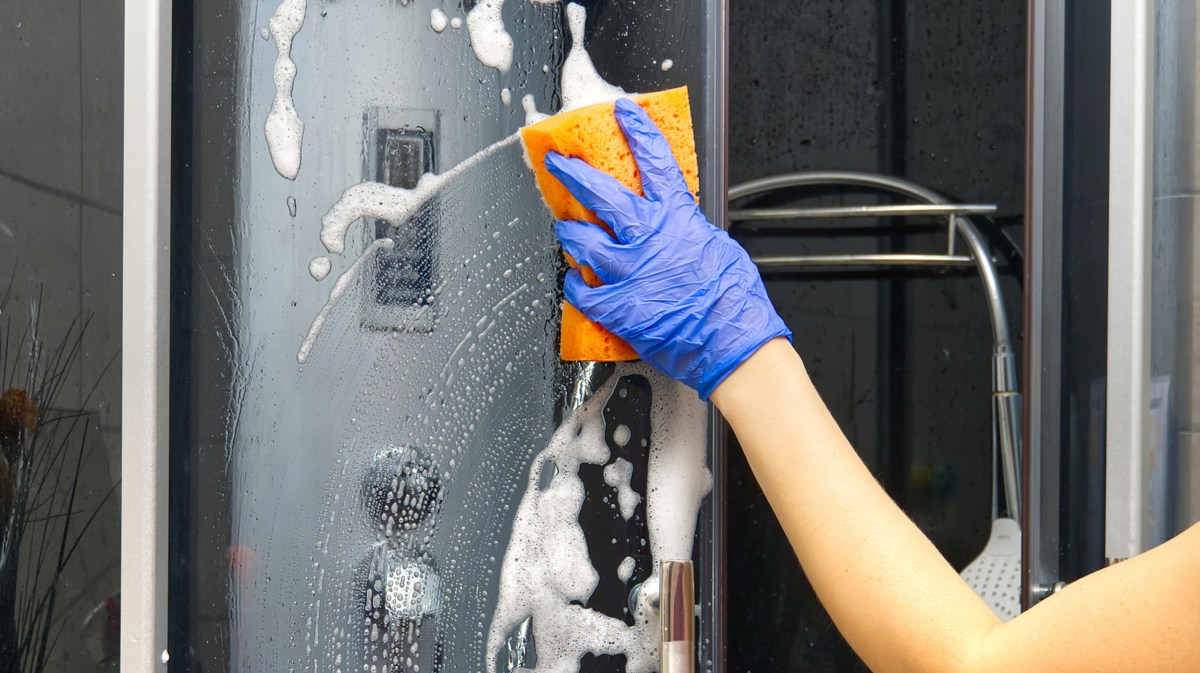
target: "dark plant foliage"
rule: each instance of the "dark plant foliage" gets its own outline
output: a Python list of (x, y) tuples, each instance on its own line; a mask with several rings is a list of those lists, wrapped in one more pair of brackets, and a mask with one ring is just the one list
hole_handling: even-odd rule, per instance
[[(13, 277), (0, 292), (0, 673), (40, 673), (48, 669), (54, 648), (66, 645), (82, 620), (70, 618), (62, 604), (62, 583), (80, 549), (80, 544), (107, 502), (116, 497), (118, 485), (111, 486), (96, 504), (82, 507), (81, 467), (88, 456), (91, 427), (84, 412), (72, 408), (67, 398), (74, 395), (69, 375), (77, 370), (89, 319), (78, 315), (63, 334), (47, 335), (42, 330), (42, 311), (49, 306), (40, 291), (30, 293), (31, 300), (16, 302)], [(82, 408), (86, 408), (96, 387), (95, 382), (84, 390)], [(102, 370), (101, 379), (117, 359), (115, 355)]]

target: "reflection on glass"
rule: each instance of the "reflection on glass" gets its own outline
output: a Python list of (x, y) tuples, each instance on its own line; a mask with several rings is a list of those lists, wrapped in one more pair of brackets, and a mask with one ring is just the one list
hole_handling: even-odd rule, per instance
[(97, 413), (79, 409), (73, 374), (78, 367), (86, 327), (75, 320), (65, 335), (44, 335), (38, 313), (44, 308), (40, 300), (28, 299), (10, 288), (0, 288), (0, 553), (0, 670), (24, 673), (66, 670), (115, 670), (118, 661), (119, 577), (118, 488), (120, 471), (116, 453), (107, 450)]
[(50, 1), (6, 3), (0, 48), (0, 211), (0, 670), (5, 673), (114, 672), (119, 669), (120, 571), (120, 452), (122, 4)]
[(194, 141), (177, 149), (185, 170), (174, 198), (187, 209), (176, 231), (175, 305), (185, 308), (172, 344), (172, 532), (172, 620), (171, 665), (179, 670), (324, 670), (509, 672), (519, 666), (544, 671), (655, 670), (659, 635), (652, 591), (632, 593), (642, 583), (656, 584), (656, 560), (708, 554), (708, 537), (695, 538), (701, 502), (712, 486), (706, 450), (707, 408), (690, 392), (638, 363), (607, 367), (597, 376), (558, 360), (560, 250), (515, 132), (541, 114), (634, 91), (690, 85), (698, 130), (709, 121), (713, 91), (706, 79), (705, 3), (579, 4), (494, 0), (450, 8), (441, 3), (248, 1), (197, 5), (193, 105), (175, 113)]

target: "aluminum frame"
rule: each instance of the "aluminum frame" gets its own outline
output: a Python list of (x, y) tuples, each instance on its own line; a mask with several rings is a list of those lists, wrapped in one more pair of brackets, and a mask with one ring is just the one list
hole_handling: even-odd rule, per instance
[(1061, 421), (1056, 401), (1061, 398), (1062, 383), (1056, 372), (1047, 370), (1053, 363), (1045, 362), (1045, 353), (1061, 351), (1062, 331), (1062, 301), (1058, 293), (1042, 291), (1062, 261), (1065, 7), (1061, 0), (1030, 0), (1028, 11), (1027, 106), (1026, 239), (1027, 243), (1024, 381), (1024, 437), (1021, 461), (1024, 502), (1022, 522), (1022, 611), (1051, 593), (1061, 578), (1058, 547), (1060, 498), (1057, 488), (1062, 448), (1051, 444)]
[(1133, 556), (1146, 549), (1148, 525), (1148, 464), (1145, 455), (1149, 445), (1151, 266), (1153, 213), (1155, 29), (1155, 3), (1144, 0), (1112, 0), (1111, 12), (1109, 208), (1108, 313), (1106, 425), (1107, 446), (1105, 494), (1105, 556), (1110, 564)]
[(125, 3), (123, 220), (122, 412), (121, 583), (120, 664), (122, 673), (149, 673), (167, 668), (167, 616), (168, 416), (169, 372), (171, 74), (172, 4), (150, 0), (129, 0)]
[[(728, 611), (726, 600), (728, 594), (727, 519), (726, 509), (728, 486), (728, 426), (713, 404), (709, 403), (709, 460), (714, 482), (708, 505), (700, 510), (707, 523), (712, 528), (706, 553), (711, 556), (712, 571), (705, 585), (698, 587), (702, 594), (706, 591), (711, 597), (711, 612), (701, 622), (698, 635), (705, 640), (711, 660), (701, 667), (713, 673), (726, 673), (728, 666)], [(716, 15), (706, 23), (705, 38), (710, 49), (714, 50), (712, 58), (706, 59), (706, 75), (714, 94), (708, 97), (711, 107), (707, 131), (718, 144), (717, 149), (709, 153), (706, 166), (715, 183), (707, 188), (707, 193), (720, 195), (706, 204), (711, 221), (723, 229), (728, 229), (729, 103), (729, 39), (729, 0), (713, 0), (712, 7)]]

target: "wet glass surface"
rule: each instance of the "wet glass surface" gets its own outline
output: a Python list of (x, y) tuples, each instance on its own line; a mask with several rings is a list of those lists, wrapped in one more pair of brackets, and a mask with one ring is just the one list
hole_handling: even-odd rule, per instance
[[(583, 35), (598, 77), (632, 92), (689, 84), (705, 179), (712, 179), (712, 145), (704, 142), (714, 100), (704, 39), (706, 3), (670, 4), (670, 21), (661, 21), (662, 4), (490, 2), (453, 7), (431, 2), (285, 2), (198, 3), (177, 25), (177, 42), (186, 45), (176, 69), (172, 354), (171, 652), (172, 670), (501, 671), (536, 658), (540, 671), (574, 671), (582, 654), (586, 670), (655, 670), (653, 624), (628, 593), (654, 569), (651, 560), (695, 553), (701, 566), (712, 567), (707, 523), (693, 541), (700, 499), (706, 491), (706, 408), (692, 394), (640, 365), (622, 364), (570, 404), (584, 374), (556, 358), (561, 254), (515, 133), (531, 114), (559, 110), (565, 93), (560, 78)], [(669, 486), (654, 490), (655, 471), (676, 476)], [(655, 461), (679, 453), (687, 464), (657, 467)]]

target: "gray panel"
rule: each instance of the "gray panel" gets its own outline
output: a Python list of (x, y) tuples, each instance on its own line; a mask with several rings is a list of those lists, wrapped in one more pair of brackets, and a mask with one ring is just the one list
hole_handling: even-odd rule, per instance
[(1197, 127), (1196, 71), (1200, 60), (1197, 32), (1200, 17), (1193, 3), (1164, 0), (1157, 3), (1156, 50), (1156, 85), (1154, 95), (1154, 184), (1149, 355), (1155, 406), (1148, 411), (1148, 542), (1154, 544), (1200, 520), (1200, 454), (1196, 454), (1200, 423), (1200, 331), (1196, 328), (1200, 314), (1200, 276), (1200, 237), (1196, 236), (1197, 196), (1200, 191), (1200, 160), (1194, 148), (1200, 131)]
[(71, 193), (80, 191), (81, 169), (78, 147), (81, 139), (81, 19), (78, 2), (67, 0), (21, 0), (6, 3), (5, 9), (8, 19), (0, 29), (0, 63), (21, 65), (0, 70), (0, 90), (6, 99), (22, 103), (0, 105), (0, 126), (10, 134), (0, 146), (0, 172)]

